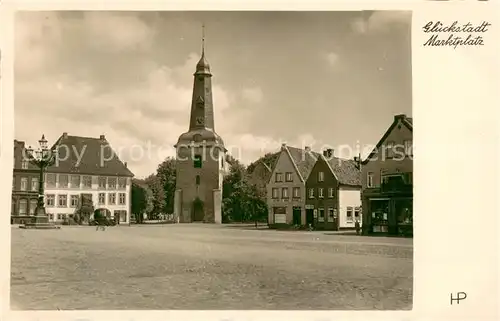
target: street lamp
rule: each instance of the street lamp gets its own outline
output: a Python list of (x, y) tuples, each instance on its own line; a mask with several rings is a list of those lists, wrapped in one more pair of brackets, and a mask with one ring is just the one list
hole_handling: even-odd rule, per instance
[(27, 150), (27, 156), (30, 163), (37, 166), (40, 170), (38, 194), (38, 198), (37, 205), (35, 211), (35, 224), (40, 223), (48, 223), (48, 217), (45, 210), (44, 197), (44, 175), (46, 168), (54, 164), (56, 159), (57, 151), (54, 149), (49, 149), (47, 142), (43, 134), (42, 137), (39, 141), (39, 149), (35, 150), (29, 146)]

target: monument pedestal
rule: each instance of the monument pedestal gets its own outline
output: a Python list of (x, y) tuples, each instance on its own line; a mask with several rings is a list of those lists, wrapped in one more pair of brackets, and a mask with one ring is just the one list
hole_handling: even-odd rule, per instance
[(38, 207), (38, 205), (35, 211), (36, 214), (30, 222), (20, 226), (20, 228), (27, 229), (60, 229), (60, 226), (57, 226), (53, 223), (49, 222), (49, 220), (44, 207)]

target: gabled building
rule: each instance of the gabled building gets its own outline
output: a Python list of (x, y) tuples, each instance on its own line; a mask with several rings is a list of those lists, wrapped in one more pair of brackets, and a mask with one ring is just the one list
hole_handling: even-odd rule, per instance
[(270, 227), (278, 227), (281, 225), (305, 225), (306, 220), (305, 203), (305, 199), (306, 195), (305, 186), (306, 181), (314, 165), (320, 154), (314, 152), (308, 147), (301, 149), (289, 146), (283, 144), (267, 185), (267, 202), (269, 210), (268, 221)]
[(20, 224), (29, 223), (34, 215), (37, 204), (38, 193), (40, 177), (40, 173), (39, 169), (28, 161), (25, 142), (16, 140), (14, 140), (14, 150), (12, 191), (11, 212), (11, 224)]
[(267, 194), (267, 183), (268, 183), (272, 173), (272, 169), (266, 164), (260, 160), (255, 163), (255, 164), (252, 170), (248, 175), (248, 179), (249, 183), (256, 186), (258, 191), (261, 196), (265, 198)]
[(46, 170), (45, 179), (45, 201), (46, 211), (49, 217), (49, 221), (61, 222), (75, 214), (82, 199), (92, 202), (94, 209), (99, 209), (120, 224), (130, 224), (131, 206), (131, 179), (134, 175), (119, 158), (106, 139), (104, 135), (97, 138), (74, 136), (63, 133), (53, 146), (58, 150), (58, 159), (55, 164)]
[(335, 157), (333, 149), (327, 149), (323, 153), (317, 160), (306, 182), (306, 225), (310, 224), (317, 229), (332, 230), (347, 229), (351, 229), (355, 227), (355, 221), (361, 222), (361, 174), (358, 164), (353, 160), (348, 160)]
[(376, 145), (376, 147), (362, 163), (362, 198), (363, 220), (363, 234), (381, 233), (392, 235), (412, 235), (413, 229), (413, 119), (402, 114), (394, 116), (392, 123)]

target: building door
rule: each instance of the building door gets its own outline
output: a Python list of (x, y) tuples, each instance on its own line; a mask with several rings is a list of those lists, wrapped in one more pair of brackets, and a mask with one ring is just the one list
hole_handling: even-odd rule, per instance
[(193, 202), (193, 214), (192, 221), (195, 222), (200, 222), (204, 220), (204, 208), (203, 203), (201, 200), (197, 199)]
[(293, 207), (293, 225), (302, 225), (301, 218), (301, 207)]
[(314, 226), (314, 209), (307, 209), (306, 212), (306, 225), (310, 226), (308, 225)]

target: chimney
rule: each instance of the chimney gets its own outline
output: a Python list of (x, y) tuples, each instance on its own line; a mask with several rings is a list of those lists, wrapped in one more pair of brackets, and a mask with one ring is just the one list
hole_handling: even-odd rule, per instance
[(128, 167), (127, 166), (127, 162), (124, 162), (124, 165), (127, 169)]
[(282, 143), (281, 148), (281, 150), (285, 150), (286, 148), (286, 143)]
[(63, 138), (67, 139), (66, 138), (68, 137), (68, 133), (66, 132), (63, 133)]
[(323, 155), (328, 158), (332, 158), (333, 156), (334, 150), (331, 148), (327, 148), (329, 149), (325, 149), (323, 152)]
[(100, 135), (100, 140), (105, 140), (105, 135)]

